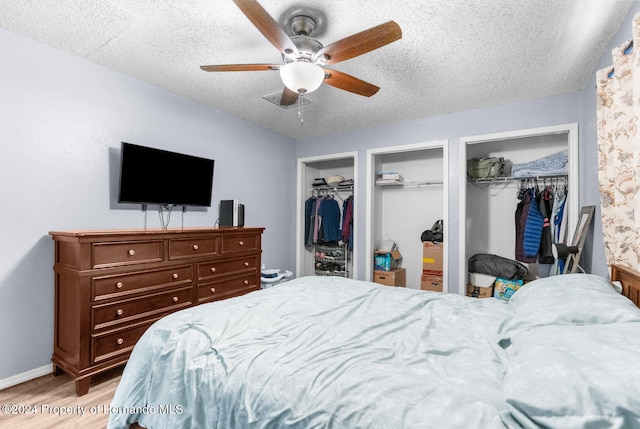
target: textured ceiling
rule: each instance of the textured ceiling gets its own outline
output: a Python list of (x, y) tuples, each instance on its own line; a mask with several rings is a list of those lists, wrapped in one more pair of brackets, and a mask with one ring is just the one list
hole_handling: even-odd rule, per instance
[(403, 39), (358, 57), (328, 66), (379, 86), (381, 90), (370, 99), (325, 85), (306, 97), (312, 102), (304, 107), (304, 126), (298, 120), (298, 107), (284, 109), (265, 100), (263, 96), (281, 92), (283, 87), (277, 71), (208, 73), (201, 71), (199, 65), (238, 63), (282, 63), (281, 55), (230, 0), (0, 0), (0, 27), (55, 47), (297, 139), (381, 124), (582, 90), (593, 74), (602, 54), (619, 28), (633, 2), (612, 0), (311, 0), (258, 0), (264, 9), (285, 28), (287, 20), (300, 10), (313, 14), (320, 24), (313, 36), (325, 45), (393, 19), (402, 27)]

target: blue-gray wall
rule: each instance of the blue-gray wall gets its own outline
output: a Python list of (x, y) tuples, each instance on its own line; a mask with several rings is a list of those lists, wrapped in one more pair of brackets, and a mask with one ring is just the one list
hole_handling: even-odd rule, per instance
[[(189, 210), (185, 216), (185, 226), (213, 226), (218, 216), (218, 200), (237, 198), (246, 205), (246, 224), (266, 227), (263, 239), (263, 262), (272, 267), (292, 268), (295, 257), (289, 238), (294, 235), (294, 201), (286, 196), (295, 194), (295, 141), (281, 135), (23, 37), (0, 29), (0, 51), (3, 55), (0, 76), (0, 146), (0, 199), (2, 218), (0, 225), (0, 345), (0, 380), (49, 365), (53, 346), (53, 243), (48, 234), (50, 230), (84, 229), (137, 228), (144, 227), (144, 217), (139, 208), (121, 209), (115, 204), (121, 140), (215, 159), (213, 202), (209, 210)], [(148, 227), (160, 227), (158, 212), (150, 206)], [(181, 227), (181, 212), (173, 213), (169, 227)]]

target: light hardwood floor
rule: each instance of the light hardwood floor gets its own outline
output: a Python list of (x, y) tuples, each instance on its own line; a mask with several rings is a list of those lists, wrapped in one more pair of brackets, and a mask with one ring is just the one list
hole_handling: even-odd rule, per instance
[[(4, 407), (0, 412), (0, 428), (25, 429), (67, 429), (88, 428), (95, 429), (106, 428), (108, 417), (108, 410), (117, 385), (120, 380), (123, 367), (93, 377), (91, 387), (88, 394), (78, 397), (75, 393), (75, 384), (71, 378), (65, 374), (55, 377), (51, 375), (41, 377), (0, 391), (0, 405), (14, 406), (13, 409)], [(25, 406), (31, 414), (17, 414), (19, 410), (25, 413)], [(81, 414), (84, 409), (84, 415)]]

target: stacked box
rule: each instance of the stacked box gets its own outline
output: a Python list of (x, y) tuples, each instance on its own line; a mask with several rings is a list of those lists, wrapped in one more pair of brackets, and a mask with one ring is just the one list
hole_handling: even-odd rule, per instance
[(421, 275), (421, 290), (433, 291), (438, 292), (443, 292), (443, 276), (439, 276)]
[(382, 251), (376, 250), (374, 257), (374, 270), (381, 271), (390, 271), (394, 269), (398, 268), (402, 256), (400, 252), (396, 250), (390, 251)]
[(374, 282), (382, 284), (389, 286), (404, 287), (406, 286), (406, 269), (402, 268), (397, 268), (390, 271), (380, 271), (378, 270), (374, 271)]
[(444, 247), (443, 243), (436, 243), (428, 241), (423, 242), (422, 276), (443, 276), (443, 258), (444, 260), (443, 251)]
[(487, 287), (483, 287), (475, 286), (471, 284), (468, 284), (466, 290), (466, 295), (470, 297), (481, 298), (488, 298), (493, 297), (493, 286)]
[(443, 247), (444, 249), (443, 243), (437, 243), (426, 241), (423, 244), (422, 273), (421, 280), (421, 289), (426, 290), (439, 292), (443, 292)]

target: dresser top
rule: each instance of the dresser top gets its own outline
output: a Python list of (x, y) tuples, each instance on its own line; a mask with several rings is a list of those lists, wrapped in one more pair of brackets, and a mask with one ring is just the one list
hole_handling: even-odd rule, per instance
[(183, 234), (187, 235), (198, 234), (214, 234), (247, 233), (261, 233), (265, 229), (262, 227), (188, 227), (184, 228), (172, 228), (164, 229), (160, 228), (118, 229), (90, 230), (80, 230), (50, 231), (49, 234), (53, 237), (74, 237), (78, 238), (85, 237), (112, 237), (137, 235), (150, 236), (173, 235), (178, 235)]

